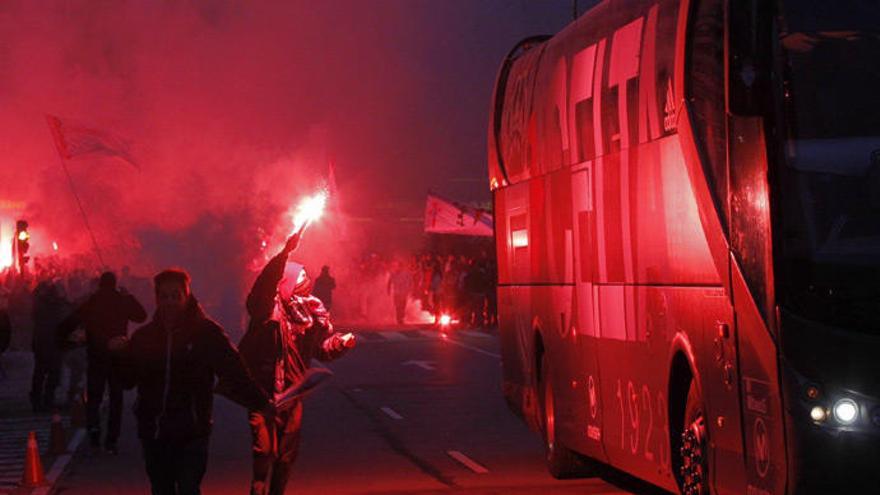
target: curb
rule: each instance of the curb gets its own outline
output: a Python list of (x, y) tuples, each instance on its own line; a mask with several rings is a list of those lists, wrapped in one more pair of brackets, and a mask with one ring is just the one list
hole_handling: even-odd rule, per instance
[(54, 492), (55, 486), (57, 482), (63, 475), (81, 443), (85, 437), (87, 431), (83, 428), (77, 428), (67, 446), (67, 453), (58, 456), (53, 463), (52, 467), (46, 476), (47, 486), (38, 488), (32, 491), (30, 495), (47, 495)]

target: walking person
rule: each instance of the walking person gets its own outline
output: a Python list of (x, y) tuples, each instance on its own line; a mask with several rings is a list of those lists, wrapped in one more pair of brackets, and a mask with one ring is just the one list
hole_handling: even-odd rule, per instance
[(34, 365), (30, 398), (32, 406), (34, 412), (49, 412), (55, 405), (55, 394), (60, 380), (63, 356), (63, 352), (56, 337), (56, 329), (68, 314), (70, 310), (68, 303), (62, 294), (59, 285), (51, 281), (43, 281), (34, 289), (33, 318), (34, 328), (32, 345), (34, 356)]
[(389, 277), (387, 289), (388, 293), (392, 296), (394, 304), (396, 321), (398, 325), (403, 325), (405, 321), (406, 307), (408, 298), (412, 290), (413, 282), (413, 274), (404, 264), (399, 261), (395, 261), (392, 265), (392, 270)]
[[(0, 287), (0, 358), (2, 358), (3, 353), (10, 347), (12, 334), (12, 323), (9, 315), (7, 294), (4, 288)], [(6, 379), (6, 373), (2, 365), (2, 361), (0, 361), (0, 379)]]
[(100, 407), (107, 389), (109, 393), (109, 410), (106, 434), (104, 438), (104, 447), (111, 454), (117, 454), (117, 441), (120, 433), (123, 398), (123, 388), (120, 377), (119, 337), (127, 338), (129, 322), (144, 322), (147, 316), (143, 306), (123, 288), (118, 289), (116, 275), (112, 272), (105, 272), (100, 277), (97, 291), (71, 314), (61, 325), (62, 338), (69, 336), (80, 324), (85, 328), (87, 353), (87, 375), (86, 396), (87, 424), (91, 447), (96, 448), (101, 446), (101, 428)]
[[(277, 394), (301, 382), (313, 358), (326, 361), (339, 357), (355, 343), (353, 335), (335, 333), (327, 311), (320, 299), (311, 295), (312, 284), (302, 266), (288, 261), (289, 256), (297, 247), (301, 235), (297, 233), (290, 237), (282, 251), (269, 261), (257, 278), (248, 296), (246, 305), (250, 318), (248, 330), (240, 343), (240, 351), (248, 368), (263, 388)], [(298, 453), (302, 415), (302, 403), (297, 399), (291, 407), (272, 416), (253, 408), (249, 413), (253, 453), (251, 495), (283, 495), (293, 465)]]
[(220, 378), (225, 385), (225, 396), (252, 410), (260, 410), (269, 415), (274, 411), (273, 402), (248, 373), (237, 351), (222, 328), (206, 315), (191, 292), (189, 274), (180, 270), (167, 270), (155, 275), (154, 282), (157, 309), (151, 322), (135, 331), (128, 343), (124, 337), (117, 337), (117, 342), (125, 348), (124, 385), (128, 388), (137, 387), (135, 414), (147, 472), (154, 495), (198, 495), (207, 466), (209, 440), (211, 429), (215, 378)]

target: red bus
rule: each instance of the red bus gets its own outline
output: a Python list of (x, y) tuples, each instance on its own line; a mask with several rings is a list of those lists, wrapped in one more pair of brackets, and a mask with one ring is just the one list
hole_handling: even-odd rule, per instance
[(668, 490), (691, 494), (774, 494), (876, 489), (880, 456), (880, 58), (880, 8), (868, 0), (604, 0), (555, 36), (530, 38), (518, 44), (504, 60), (497, 80), (489, 124), (489, 177), (494, 200), (498, 265), (499, 328), (503, 365), (503, 392), (511, 408), (544, 437), (548, 467), (557, 478), (582, 474), (598, 465), (607, 464)]

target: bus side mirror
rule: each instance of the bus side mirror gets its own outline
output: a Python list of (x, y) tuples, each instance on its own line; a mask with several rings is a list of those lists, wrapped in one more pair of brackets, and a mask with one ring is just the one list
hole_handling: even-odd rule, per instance
[(728, 43), (728, 110), (731, 114), (746, 116), (764, 116), (770, 107), (773, 88), (771, 84), (774, 44), (774, 2), (763, 0), (729, 0), (728, 5), (728, 24), (729, 28)]

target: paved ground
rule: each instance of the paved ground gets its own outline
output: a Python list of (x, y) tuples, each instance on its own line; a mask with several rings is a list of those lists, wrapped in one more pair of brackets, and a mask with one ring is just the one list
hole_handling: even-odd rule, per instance
[[(3, 371), (0, 375), (0, 494), (15, 493), (28, 493), (19, 487), (25, 463), (25, 456), (28, 434), (32, 431), (36, 433), (41, 455), (41, 461), (46, 475), (54, 480), (69, 460), (69, 456), (52, 456), (48, 454), (49, 446), (49, 435), (52, 418), (52, 413), (33, 414), (28, 398), (32, 365), (32, 354), (25, 352), (11, 352), (3, 355), (0, 361)], [(69, 443), (77, 438), (77, 432), (70, 428), (70, 419), (65, 410), (61, 411), (60, 418), (64, 427), (66, 439)]]
[[(625, 494), (639, 489), (628, 480), (609, 482), (596, 478), (568, 481), (553, 480), (544, 469), (540, 440), (509, 411), (499, 391), (500, 366), (495, 335), (479, 332), (457, 332), (444, 339), (437, 332), (413, 329), (359, 331), (360, 346), (344, 358), (326, 365), (336, 376), (306, 402), (301, 454), (288, 492), (300, 494), (415, 494), (452, 493), (485, 494), (541, 494), (552, 493)], [(126, 411), (119, 457), (82, 448), (54, 492), (65, 495), (146, 494), (149, 490), (137, 441), (132, 431), (133, 417)], [(202, 488), (204, 494), (246, 494), (249, 481), (249, 437), (243, 409), (218, 397), (208, 473)]]

